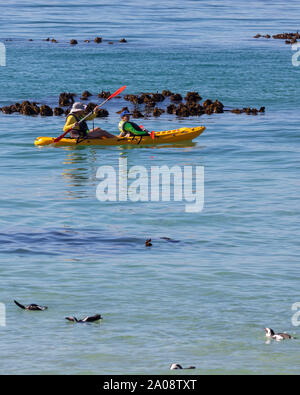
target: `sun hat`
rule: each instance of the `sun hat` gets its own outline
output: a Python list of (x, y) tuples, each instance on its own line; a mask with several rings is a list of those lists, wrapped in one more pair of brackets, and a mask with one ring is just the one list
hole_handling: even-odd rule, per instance
[(128, 112), (130, 111), (124, 110), (120, 115), (122, 119), (123, 116), (132, 115), (134, 114), (130, 113)]
[(72, 106), (70, 113), (73, 113), (83, 111), (85, 110), (87, 106), (83, 103), (79, 102), (75, 102)]

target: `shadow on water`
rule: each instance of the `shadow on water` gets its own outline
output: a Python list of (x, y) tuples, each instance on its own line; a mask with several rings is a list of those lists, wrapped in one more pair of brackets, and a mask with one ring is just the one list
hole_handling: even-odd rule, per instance
[[(101, 228), (96, 230), (86, 228), (83, 230), (68, 228), (57, 230), (53, 229), (49, 230), (40, 229), (39, 231), (33, 231), (29, 229), (26, 231), (8, 231), (0, 233), (0, 245), (1, 247), (0, 254), (12, 254), (16, 253), (28, 255), (64, 255), (73, 256), (93, 254), (99, 254), (112, 251), (116, 254), (123, 254), (129, 251), (145, 249), (145, 239), (141, 237), (129, 236), (120, 232), (116, 235), (107, 229)], [(168, 237), (162, 237), (155, 240), (157, 246), (162, 243), (179, 243), (180, 241), (172, 239)]]

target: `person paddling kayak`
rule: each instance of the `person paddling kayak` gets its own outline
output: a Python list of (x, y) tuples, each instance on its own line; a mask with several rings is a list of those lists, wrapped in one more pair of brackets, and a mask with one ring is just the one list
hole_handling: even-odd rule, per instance
[[(65, 125), (63, 129), (65, 132), (72, 127), (70, 134), (72, 138), (86, 137), (91, 138), (111, 138), (115, 137), (115, 136), (104, 130), (98, 127), (91, 130), (89, 130), (87, 123), (84, 121), (80, 123), (78, 122), (85, 117), (86, 104), (79, 102), (75, 102), (72, 107), (70, 112), (67, 116)], [(96, 106), (93, 112), (86, 120), (93, 120), (97, 115), (97, 108)]]
[(141, 136), (147, 135), (149, 135), (148, 131), (144, 128), (142, 128), (134, 122), (130, 122), (130, 115), (133, 115), (126, 110), (121, 113), (121, 121), (119, 122), (119, 126), (118, 126), (121, 133), (120, 133), (119, 137)]

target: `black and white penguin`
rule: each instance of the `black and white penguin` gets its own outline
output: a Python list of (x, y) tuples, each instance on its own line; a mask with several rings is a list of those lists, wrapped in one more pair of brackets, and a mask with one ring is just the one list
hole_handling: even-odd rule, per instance
[(102, 319), (102, 316), (99, 314), (97, 314), (93, 316), (88, 316), (83, 319), (79, 320), (75, 317), (64, 317), (69, 321), (79, 323), (96, 322)]
[(172, 363), (170, 367), (170, 370), (183, 369), (196, 369), (194, 368), (196, 367), (192, 366), (186, 368), (183, 368), (180, 364), (176, 363)]
[(46, 306), (40, 306), (36, 304), (32, 304), (25, 306), (21, 304), (15, 300), (14, 299), (14, 303), (19, 307), (22, 309), (26, 310), (37, 311), (43, 311), (47, 309), (49, 308)]
[(266, 337), (272, 338), (273, 339), (277, 341), (280, 341), (286, 339), (293, 339), (293, 337), (287, 333), (277, 333), (276, 335), (272, 328), (264, 328), (264, 329), (266, 333)]

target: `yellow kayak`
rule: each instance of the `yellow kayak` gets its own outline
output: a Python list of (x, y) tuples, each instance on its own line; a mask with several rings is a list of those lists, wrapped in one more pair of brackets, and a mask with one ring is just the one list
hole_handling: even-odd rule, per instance
[(77, 139), (69, 138), (63, 138), (58, 142), (54, 144), (54, 137), (37, 137), (34, 143), (37, 146), (53, 145), (54, 146), (84, 146), (93, 145), (106, 146), (129, 145), (147, 145), (171, 143), (192, 140), (199, 136), (205, 129), (204, 125), (199, 127), (189, 128), (184, 127), (179, 129), (157, 132), (155, 134), (155, 138), (153, 139), (149, 136), (139, 136), (124, 138), (117, 137), (112, 138), (94, 139), (90, 139), (86, 138), (77, 142)]

